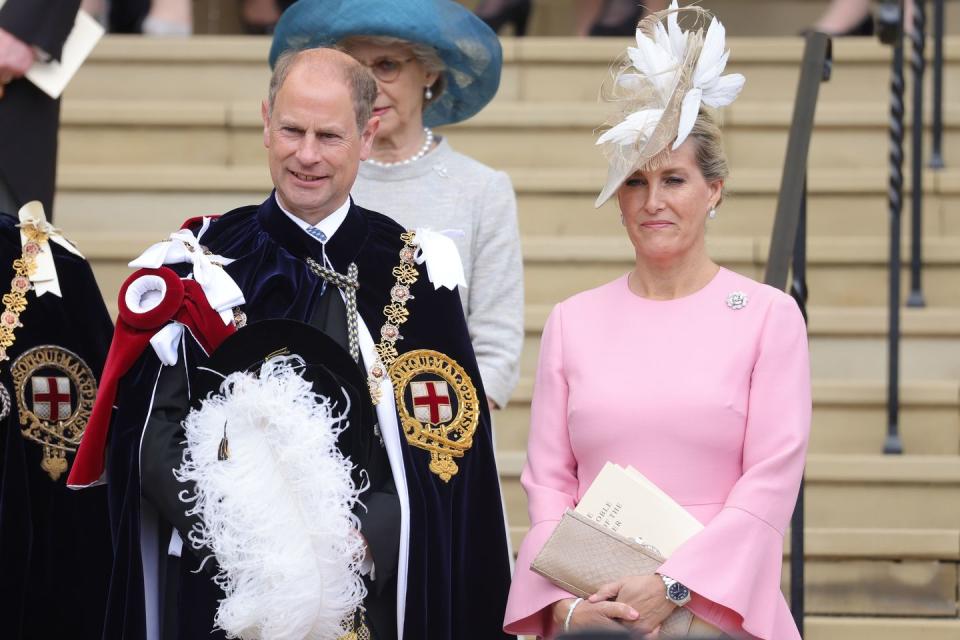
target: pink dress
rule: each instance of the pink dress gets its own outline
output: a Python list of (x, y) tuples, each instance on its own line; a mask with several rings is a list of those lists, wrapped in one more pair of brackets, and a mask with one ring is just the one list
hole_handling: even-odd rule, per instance
[[(521, 547), (506, 612), (505, 629), (510, 633), (553, 636), (547, 606), (570, 595), (528, 569), (567, 507), (572, 509), (607, 461), (636, 467), (707, 526), (664, 563), (661, 572), (687, 585), (695, 595), (688, 607), (698, 616), (733, 636), (774, 640), (799, 640), (799, 635), (780, 589), (783, 537), (793, 511), (804, 466), (811, 414), (809, 361), (805, 325), (796, 303), (788, 295), (722, 268), (706, 287), (687, 297), (663, 302), (639, 298), (628, 289), (626, 276), (563, 301), (552, 311), (544, 330), (534, 391), (527, 463), (520, 478), (527, 493), (531, 527)], [(732, 309), (728, 296), (738, 292), (746, 295), (746, 305)]]

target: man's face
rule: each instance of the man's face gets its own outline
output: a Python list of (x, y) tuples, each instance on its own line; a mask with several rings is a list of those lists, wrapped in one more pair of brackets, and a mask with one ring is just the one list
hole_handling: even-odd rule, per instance
[(337, 70), (317, 61), (297, 61), (276, 95), (272, 114), (267, 103), (263, 103), (264, 144), (267, 149), (271, 175), (281, 203), (288, 211), (311, 224), (319, 222), (345, 202), (356, 177), (360, 160), (368, 158), (379, 121), (372, 117), (362, 132), (358, 131), (351, 93)]

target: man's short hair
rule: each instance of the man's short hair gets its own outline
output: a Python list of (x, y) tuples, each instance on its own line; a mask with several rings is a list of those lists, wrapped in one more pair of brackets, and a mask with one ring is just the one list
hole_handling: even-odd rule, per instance
[[(358, 132), (362, 133), (372, 114), (378, 91), (376, 80), (368, 69), (345, 54), (337, 51), (342, 56), (330, 57), (333, 64), (350, 90), (356, 118)], [(272, 114), (276, 97), (290, 72), (303, 55), (326, 48), (290, 49), (279, 56), (274, 66), (269, 85), (268, 98), (269, 113)], [(326, 49), (332, 52), (335, 49)]]

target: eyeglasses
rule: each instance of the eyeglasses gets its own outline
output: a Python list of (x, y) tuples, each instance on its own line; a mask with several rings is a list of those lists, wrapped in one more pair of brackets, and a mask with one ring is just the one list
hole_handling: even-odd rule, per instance
[(386, 57), (377, 59), (370, 63), (360, 61), (362, 64), (370, 69), (377, 80), (387, 83), (395, 81), (406, 63), (413, 61), (416, 58), (398, 59)]

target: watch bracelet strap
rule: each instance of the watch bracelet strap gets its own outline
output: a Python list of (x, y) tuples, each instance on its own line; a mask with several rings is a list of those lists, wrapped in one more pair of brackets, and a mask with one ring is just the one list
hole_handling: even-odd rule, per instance
[[(663, 582), (666, 590), (665, 596), (667, 600), (679, 607), (682, 607), (689, 603), (692, 595), (687, 587), (680, 582), (662, 573), (657, 573)], [(687, 590), (688, 594), (682, 603), (676, 600), (670, 596), (670, 588), (678, 583), (682, 587)]]

